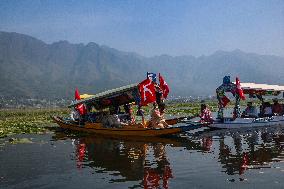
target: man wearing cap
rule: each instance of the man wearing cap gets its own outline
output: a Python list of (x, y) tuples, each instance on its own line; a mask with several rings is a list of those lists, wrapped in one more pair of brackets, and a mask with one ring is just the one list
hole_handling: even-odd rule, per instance
[(273, 99), (274, 104), (272, 106), (272, 113), (275, 115), (283, 115), (283, 108), (282, 103), (281, 105), (278, 101), (278, 99)]

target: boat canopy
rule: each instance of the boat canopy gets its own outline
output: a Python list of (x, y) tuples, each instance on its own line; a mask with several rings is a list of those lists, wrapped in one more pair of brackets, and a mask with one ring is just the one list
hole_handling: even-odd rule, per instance
[(88, 98), (77, 101), (71, 103), (68, 107), (74, 107), (80, 104), (84, 104), (88, 106), (93, 106), (97, 109), (102, 109), (113, 106), (113, 107), (122, 105), (135, 102), (139, 102), (140, 98), (139, 92), (138, 89), (138, 83), (134, 84), (132, 84), (109, 90), (99, 93)]
[(276, 96), (280, 94), (280, 93), (284, 91), (284, 86), (274, 85), (263, 84), (249, 83), (241, 83), (241, 87), (243, 90), (245, 94), (256, 95), (276, 95)]
[(80, 95), (80, 98), (83, 99), (89, 98), (95, 96), (93, 95), (87, 94), (84, 94)]

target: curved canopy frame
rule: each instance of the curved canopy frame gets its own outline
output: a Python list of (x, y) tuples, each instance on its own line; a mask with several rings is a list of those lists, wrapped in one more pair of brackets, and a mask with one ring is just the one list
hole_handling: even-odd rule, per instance
[(97, 109), (102, 109), (107, 108), (112, 106), (113, 107), (119, 106), (124, 104), (133, 103), (133, 102), (137, 103), (140, 101), (140, 97), (138, 89), (138, 83), (134, 84), (133, 84), (102, 92), (92, 96), (88, 98), (77, 101), (74, 102), (69, 105), (69, 107), (74, 107), (80, 104), (85, 104), (88, 106), (93, 106)]

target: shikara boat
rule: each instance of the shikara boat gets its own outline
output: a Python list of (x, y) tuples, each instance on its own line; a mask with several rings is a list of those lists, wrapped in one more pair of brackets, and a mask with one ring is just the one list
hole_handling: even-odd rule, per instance
[[(144, 127), (143, 124), (135, 124), (124, 126), (120, 128), (106, 128), (100, 123), (93, 123), (87, 122), (83, 125), (79, 125), (78, 123), (62, 119), (62, 118), (55, 116), (51, 117), (61, 128), (75, 131), (79, 131), (98, 134), (109, 135), (133, 136), (163, 136), (175, 134), (183, 132), (192, 129), (194, 127), (185, 125), (186, 126), (174, 126), (174, 125), (170, 127), (161, 129), (147, 128)], [(167, 123), (177, 123), (179, 119), (172, 119), (170, 120), (166, 120)]]
[[(223, 108), (221, 100), (225, 92), (231, 92), (233, 93), (236, 87), (236, 83), (230, 83), (224, 84), (216, 89), (217, 97), (219, 101), (219, 105), (218, 118), (211, 124), (207, 126), (211, 128), (222, 129), (227, 129), (250, 128), (259, 127), (280, 126), (284, 125), (284, 116), (280, 114), (281, 115), (274, 115), (267, 117), (246, 118), (240, 116), (240, 109), (239, 105), (240, 101), (240, 98), (238, 94), (234, 94), (236, 99), (234, 110), (236, 113), (236, 118), (223, 118), (223, 112), (224, 106)], [(284, 86), (274, 85), (261, 84), (249, 83), (241, 83), (241, 87), (244, 94), (248, 94), (251, 98), (258, 98), (263, 104), (264, 100), (264, 96), (272, 96), (276, 97), (281, 95), (281, 93), (283, 97)]]
[[(74, 121), (70, 119), (63, 118), (56, 116), (51, 117), (61, 128), (75, 131), (79, 131), (98, 134), (109, 135), (132, 136), (162, 136), (175, 134), (183, 132), (192, 128), (192, 126), (189, 126), (178, 124), (180, 118), (169, 119), (165, 121), (171, 126), (166, 128), (157, 129), (149, 127), (149, 121), (145, 121), (145, 123), (134, 123), (124, 124), (119, 127), (105, 127), (103, 123), (99, 121), (88, 118), (84, 122)], [(85, 99), (74, 102), (69, 106), (71, 108), (83, 104), (89, 109), (104, 110), (108, 108), (116, 107), (131, 103), (136, 104), (137, 99), (139, 99), (138, 84), (134, 84), (110, 90), (97, 94)]]

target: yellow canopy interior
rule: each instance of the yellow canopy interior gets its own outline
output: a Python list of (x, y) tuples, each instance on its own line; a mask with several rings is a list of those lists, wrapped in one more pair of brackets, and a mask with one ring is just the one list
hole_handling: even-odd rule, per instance
[(89, 98), (95, 95), (85, 94), (83, 94), (79, 96), (81, 97), (79, 98), (84, 99)]

